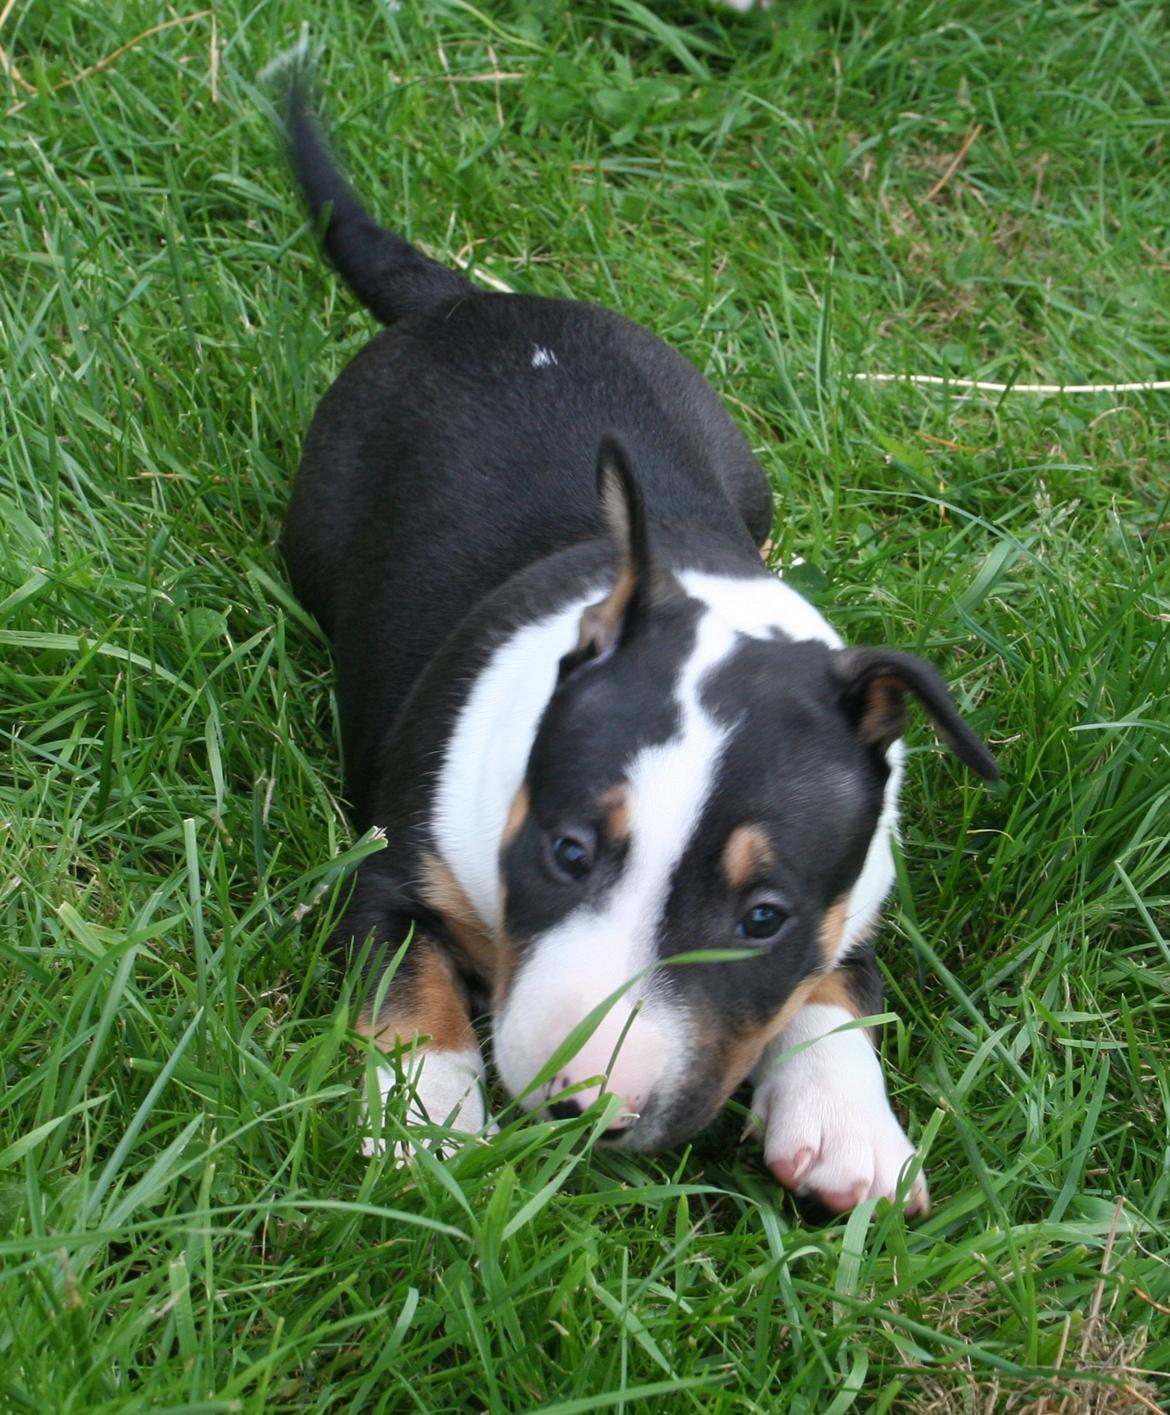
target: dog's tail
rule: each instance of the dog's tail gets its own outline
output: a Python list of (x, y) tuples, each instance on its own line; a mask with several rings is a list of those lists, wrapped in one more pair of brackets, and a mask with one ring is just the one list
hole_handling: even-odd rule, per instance
[(304, 84), (298, 77), (290, 86), (287, 109), (287, 129), (292, 165), (313, 221), (318, 225), (327, 254), (340, 275), (374, 316), (387, 326), (410, 313), (430, 308), (464, 295), (477, 293), (476, 287), (459, 274), (433, 261), (396, 234), (381, 227), (361, 206), (329, 152), (309, 112)]

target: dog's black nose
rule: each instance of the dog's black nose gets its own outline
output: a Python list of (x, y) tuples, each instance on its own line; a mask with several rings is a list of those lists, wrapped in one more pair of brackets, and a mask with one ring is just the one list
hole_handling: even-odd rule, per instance
[[(578, 1118), (583, 1112), (583, 1108), (577, 1098), (567, 1098), (550, 1102), (547, 1107), (549, 1113), (557, 1119), (566, 1120)], [(602, 1133), (601, 1138), (605, 1140), (615, 1140), (621, 1137), (628, 1127), (620, 1124), (610, 1127)]]

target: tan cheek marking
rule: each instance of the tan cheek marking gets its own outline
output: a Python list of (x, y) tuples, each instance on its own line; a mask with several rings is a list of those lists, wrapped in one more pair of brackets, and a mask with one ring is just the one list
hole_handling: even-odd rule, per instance
[(354, 1030), (374, 1041), (383, 1052), (426, 1036), (425, 1050), (469, 1050), (477, 1045), (462, 992), (438, 946), (421, 939), (411, 948), (411, 956), (403, 961), (409, 972), (397, 990), (393, 981), (377, 1018), (366, 1005)]
[(727, 1054), (725, 1077), (728, 1096), (750, 1071), (767, 1044), (786, 1027), (801, 1007), (809, 1003), (819, 1003), (843, 1007), (852, 1017), (862, 1016), (857, 1003), (850, 993), (846, 974), (834, 966), (846, 918), (848, 899), (847, 895), (829, 908), (823, 921), (820, 940), (826, 968), (833, 970), (812, 975), (800, 983), (778, 1013), (763, 1026), (736, 1038)]
[[(798, 985), (779, 1011), (764, 1025), (735, 1037), (724, 1054), (723, 1093), (728, 1097), (751, 1071), (765, 1048), (791, 1021), (800, 1008), (811, 1002), (843, 1007), (852, 1017), (860, 1017), (857, 1001), (850, 995), (846, 975), (838, 969), (829, 972), (813, 974)], [(827, 910), (822, 927), (820, 941), (827, 968), (833, 968), (845, 923), (848, 900), (845, 896)], [(720, 1039), (713, 1036), (703, 1039), (702, 1045), (718, 1050)]]
[[(507, 915), (507, 890), (502, 878), (500, 885), (499, 926), (494, 946), (494, 968), (492, 974), (492, 1005), (494, 1012), (499, 1010), (509, 990), (517, 961), (517, 951), (504, 926)], [(530, 812), (530, 797), (526, 784), (521, 786), (512, 803), (501, 839), (501, 853), (510, 845), (522, 827)]]
[(856, 1000), (850, 991), (847, 975), (839, 969), (819, 978), (806, 999), (808, 1003), (835, 1006), (843, 1009), (855, 1018), (863, 1015)]
[(610, 787), (600, 795), (599, 802), (602, 819), (602, 837), (608, 843), (622, 842), (629, 839), (631, 827), (628, 791), (624, 785)]
[(436, 855), (426, 855), (422, 861), (420, 892), (423, 899), (442, 919), (452, 937), (471, 963), (488, 978), (493, 977), (497, 963), (497, 944), (491, 933), (485, 928), (476, 911), (446, 863)]
[(509, 991), (518, 960), (518, 951), (515, 943), (508, 933), (505, 924), (507, 913), (507, 887), (501, 880), (500, 893), (500, 924), (495, 941), (495, 967), (491, 976), (492, 988), (492, 1012), (499, 1012)]
[(510, 989), (518, 960), (518, 951), (512, 940), (505, 931), (501, 930), (497, 945), (496, 967), (492, 982), (492, 1010), (497, 1013), (502, 1007)]
[(787, 1026), (801, 1006), (806, 1003), (820, 979), (814, 976), (802, 981), (777, 1013), (762, 1026), (736, 1036), (725, 1053), (722, 1086), (722, 1094), (726, 1099), (751, 1071), (766, 1046)]
[(774, 863), (774, 853), (765, 832), (757, 826), (739, 826), (731, 832), (725, 844), (722, 856), (722, 867), (729, 886), (736, 890), (742, 889), (759, 879)]
[(833, 968), (838, 961), (839, 951), (847, 917), (848, 897), (847, 894), (828, 908), (822, 922), (819, 939), (822, 958), (825, 968)]

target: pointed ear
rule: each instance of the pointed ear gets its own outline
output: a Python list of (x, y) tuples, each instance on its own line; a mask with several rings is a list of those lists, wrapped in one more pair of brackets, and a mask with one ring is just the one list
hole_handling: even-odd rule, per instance
[(643, 493), (625, 446), (613, 433), (606, 433), (600, 441), (597, 464), (597, 489), (604, 520), (617, 553), (618, 573), (612, 588), (603, 599), (585, 609), (581, 617), (578, 644), (560, 663), (560, 679), (582, 664), (606, 656), (632, 635), (646, 606), (653, 577)]
[(911, 655), (887, 649), (850, 648), (834, 652), (833, 673), (842, 690), (842, 699), (862, 740), (882, 752), (904, 732), (906, 693), (913, 693), (924, 707), (938, 735), (966, 765), (988, 781), (997, 781), (1000, 772), (993, 756), (962, 719), (940, 674), (931, 665)]

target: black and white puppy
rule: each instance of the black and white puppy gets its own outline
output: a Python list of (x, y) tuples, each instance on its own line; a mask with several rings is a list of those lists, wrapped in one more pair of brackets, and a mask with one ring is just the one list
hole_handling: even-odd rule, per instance
[[(888, 1103), (879, 1062), (866, 1032), (846, 1025), (881, 1005), (870, 940), (890, 884), (906, 697), (915, 697), (962, 760), (988, 780), (997, 769), (929, 664), (888, 648), (847, 648), (819, 612), (764, 567), (759, 552), (774, 515), (768, 481), (712, 389), (691, 365), (646, 330), (609, 311), (576, 301), (484, 292), (377, 225), (353, 197), (295, 94), (289, 127), (295, 171), (334, 266), (385, 329), (356, 356), (322, 399), (308, 434), (282, 542), (297, 594), (329, 633), (336, 661), (346, 786), (356, 828), (383, 827), (388, 846), (363, 863), (334, 939), (343, 952), (372, 958), (359, 1028), (385, 1050), (413, 1056), (415, 1104), (432, 1119), (474, 1133), (486, 1124), (472, 1007), (488, 999), (498, 1077), (525, 1106), (570, 1116), (607, 1090), (614, 1143), (633, 1150), (673, 1145), (697, 1133), (750, 1074), (768, 1165), (781, 1183), (841, 1211), (867, 1196), (893, 1196), (913, 1150)], [(618, 993), (578, 1053), (544, 1076), (570, 1032)], [(922, 1177), (902, 1196), (909, 1212), (928, 1206)], [(407, 937), (411, 943), (388, 987), (379, 979)], [(671, 964), (696, 951), (726, 957)]]

